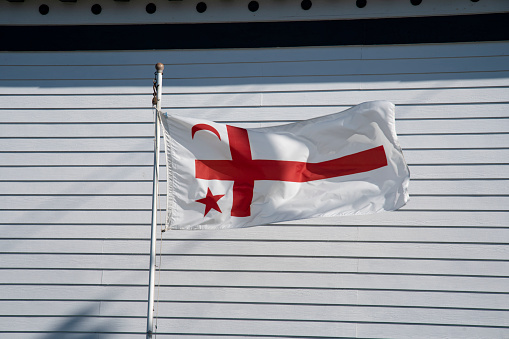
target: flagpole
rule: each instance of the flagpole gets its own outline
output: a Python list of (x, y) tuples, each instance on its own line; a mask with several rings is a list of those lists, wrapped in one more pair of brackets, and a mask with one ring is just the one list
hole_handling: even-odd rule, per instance
[(146, 339), (152, 339), (153, 329), (154, 300), (155, 280), (156, 252), (157, 207), (159, 170), (159, 163), (160, 127), (160, 121), (159, 114), (161, 107), (162, 85), (162, 78), (164, 67), (163, 63), (157, 63), (155, 67), (156, 68), (155, 101), (156, 108), (155, 119), (155, 129), (154, 152), (153, 184), (152, 205), (151, 239), (150, 246), (150, 260), (149, 283), (148, 299), (147, 322), (147, 326)]

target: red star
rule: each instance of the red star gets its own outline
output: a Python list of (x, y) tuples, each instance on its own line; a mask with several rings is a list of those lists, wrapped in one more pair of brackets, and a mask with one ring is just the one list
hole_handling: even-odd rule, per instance
[(217, 201), (223, 197), (225, 195), (213, 195), (209, 187), (208, 189), (207, 196), (204, 198), (195, 201), (200, 203), (205, 204), (205, 209), (204, 216), (206, 216), (208, 212), (212, 209), (214, 209), (221, 213), (222, 213), (217, 203)]

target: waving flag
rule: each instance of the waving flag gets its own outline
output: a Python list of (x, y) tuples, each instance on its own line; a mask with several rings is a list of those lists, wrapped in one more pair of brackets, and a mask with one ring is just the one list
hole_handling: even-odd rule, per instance
[(408, 201), (409, 171), (397, 140), (394, 105), (383, 100), (361, 104), (342, 112), (295, 123), (265, 128), (243, 128), (203, 120), (170, 115), (162, 117), (166, 146), (168, 190), (167, 211), (167, 223), (171, 229), (216, 229), (254, 226), (283, 221), (316, 217), (369, 214), (398, 209)]

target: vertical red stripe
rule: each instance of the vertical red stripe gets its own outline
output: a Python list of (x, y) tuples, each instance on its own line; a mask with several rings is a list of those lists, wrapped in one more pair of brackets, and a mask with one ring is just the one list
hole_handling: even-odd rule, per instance
[(227, 129), (232, 160), (235, 162), (238, 161), (244, 161), (251, 160), (252, 158), (250, 144), (247, 130), (245, 129), (227, 125)]
[(235, 171), (235, 179), (233, 189), (233, 199), (231, 215), (237, 217), (245, 217), (250, 216), (250, 208), (253, 196), (254, 184), (254, 179), (251, 173), (245, 170), (250, 167), (252, 159), (251, 149), (247, 130), (245, 129), (227, 125), (227, 129), (232, 159), (232, 166)]

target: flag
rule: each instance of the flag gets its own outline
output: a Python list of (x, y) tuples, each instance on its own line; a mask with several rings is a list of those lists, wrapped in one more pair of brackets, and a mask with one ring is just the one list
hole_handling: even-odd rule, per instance
[(161, 117), (164, 131), (167, 166), (167, 224), (170, 229), (218, 229), (254, 226), (284, 221), (318, 217), (370, 214), (398, 209), (408, 202), (408, 186), (410, 175), (397, 139), (395, 128), (395, 107), (391, 102), (375, 101), (361, 104), (341, 112), (294, 123), (264, 128), (242, 128), (231, 125), (167, 114)]

